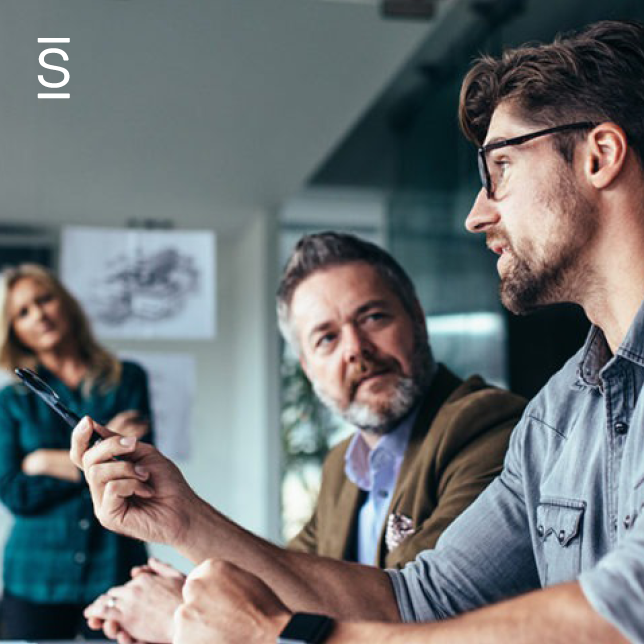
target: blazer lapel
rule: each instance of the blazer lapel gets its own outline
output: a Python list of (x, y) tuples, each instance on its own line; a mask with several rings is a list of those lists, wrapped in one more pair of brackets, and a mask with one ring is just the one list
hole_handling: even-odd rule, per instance
[(400, 469), (386, 519), (382, 530), (379, 539), (376, 557), (378, 566), (384, 566), (387, 552), (385, 540), (388, 521), (390, 516), (398, 511), (403, 497), (409, 487), (409, 482), (415, 473), (414, 463), (425, 438), (436, 415), (446, 400), (459, 385), (461, 381), (440, 363), (438, 369), (432, 382), (423, 399), (415, 421)]
[(340, 559), (355, 560), (357, 554), (355, 533), (357, 526), (357, 517), (359, 509), (362, 504), (364, 492), (359, 489), (356, 485), (346, 480), (334, 510), (333, 530), (328, 534), (327, 545), (323, 554), (329, 556)]

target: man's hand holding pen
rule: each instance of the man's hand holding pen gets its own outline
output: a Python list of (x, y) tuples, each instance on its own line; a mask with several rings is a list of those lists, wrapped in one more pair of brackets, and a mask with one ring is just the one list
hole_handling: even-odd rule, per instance
[[(201, 502), (188, 485), (177, 467), (152, 446), (138, 441), (134, 436), (120, 436), (99, 425), (89, 417), (84, 417), (73, 431), (70, 456), (75, 465), (83, 470), (91, 492), (96, 516), (103, 526), (116, 532), (146, 541), (177, 545), (185, 541), (190, 523), (191, 509)], [(90, 446), (92, 434), (96, 431), (104, 438), (100, 443)]]

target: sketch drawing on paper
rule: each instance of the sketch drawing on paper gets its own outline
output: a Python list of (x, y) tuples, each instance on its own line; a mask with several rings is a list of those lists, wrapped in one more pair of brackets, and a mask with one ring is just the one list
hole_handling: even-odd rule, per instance
[(183, 312), (188, 298), (199, 290), (201, 276), (193, 257), (169, 246), (152, 252), (139, 247), (134, 257), (128, 254), (120, 254), (107, 260), (92, 297), (91, 306), (95, 317), (106, 325), (115, 326), (134, 321), (156, 322), (176, 317)]
[(216, 239), (213, 231), (169, 231), (96, 228), (84, 227), (66, 227), (63, 231), (61, 249), (61, 272), (63, 279), (88, 312), (97, 335), (102, 338), (131, 338), (208, 339), (216, 336)]

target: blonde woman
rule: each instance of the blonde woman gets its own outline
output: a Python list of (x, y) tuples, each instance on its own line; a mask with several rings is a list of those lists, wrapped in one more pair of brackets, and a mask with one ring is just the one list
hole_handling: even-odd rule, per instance
[[(10, 639), (72, 639), (79, 633), (96, 638), (85, 626), (81, 610), (104, 590), (128, 580), (131, 567), (146, 562), (145, 545), (104, 530), (95, 519), (90, 496), (81, 474), (68, 457), (71, 428), (22, 385), (15, 382), (0, 391), (0, 499), (16, 519), (4, 551), (3, 637)], [(121, 434), (150, 437), (148, 386), (145, 372), (134, 363), (119, 361), (95, 341), (87, 319), (77, 301), (49, 271), (35, 264), (27, 264), (4, 270), (0, 276), (0, 367), (12, 372), (17, 367), (34, 369), (57, 393), (65, 405), (80, 416), (87, 414), (101, 419)]]

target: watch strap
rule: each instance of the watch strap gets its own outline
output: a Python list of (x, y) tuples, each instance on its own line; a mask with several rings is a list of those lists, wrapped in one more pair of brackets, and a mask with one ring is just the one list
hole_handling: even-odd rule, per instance
[(320, 644), (326, 640), (332, 629), (334, 623), (333, 619), (325, 615), (299, 612), (301, 613), (294, 613), (286, 626), (278, 637), (277, 644)]

